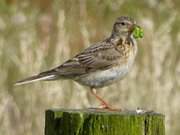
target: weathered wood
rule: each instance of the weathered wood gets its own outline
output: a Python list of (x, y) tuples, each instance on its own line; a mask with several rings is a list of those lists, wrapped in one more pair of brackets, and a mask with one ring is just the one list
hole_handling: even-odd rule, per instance
[(92, 109), (82, 110), (71, 110), (61, 109), (59, 110), (47, 110), (46, 112), (45, 131), (45, 135), (165, 135), (164, 116), (164, 115), (152, 112), (150, 112), (138, 114), (135, 112), (116, 112), (97, 110)]

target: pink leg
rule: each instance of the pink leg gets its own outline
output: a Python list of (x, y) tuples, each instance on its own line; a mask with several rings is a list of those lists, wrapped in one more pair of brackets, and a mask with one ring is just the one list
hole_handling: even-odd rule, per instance
[(117, 111), (117, 109), (114, 109), (110, 107), (108, 103), (101, 98), (101, 97), (96, 94), (96, 89), (92, 88), (91, 89), (91, 94), (95, 96), (101, 103), (101, 107), (104, 109), (107, 109), (111, 111)]

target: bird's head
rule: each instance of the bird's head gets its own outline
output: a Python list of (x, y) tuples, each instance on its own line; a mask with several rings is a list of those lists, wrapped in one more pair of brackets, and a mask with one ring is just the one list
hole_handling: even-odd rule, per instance
[(114, 24), (113, 28), (112, 33), (113, 36), (117, 36), (121, 38), (126, 38), (127, 36), (131, 36), (136, 27), (140, 27), (138, 26), (137, 26), (136, 22), (131, 18), (126, 16), (122, 16), (118, 18), (117, 19)]

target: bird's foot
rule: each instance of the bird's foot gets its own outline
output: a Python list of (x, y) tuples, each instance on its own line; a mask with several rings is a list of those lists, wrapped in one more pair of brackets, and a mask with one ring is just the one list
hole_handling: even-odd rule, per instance
[(115, 108), (114, 108), (108, 104), (104, 102), (100, 105), (100, 106), (101, 109), (105, 109), (111, 111), (122, 111), (120, 108), (119, 109)]

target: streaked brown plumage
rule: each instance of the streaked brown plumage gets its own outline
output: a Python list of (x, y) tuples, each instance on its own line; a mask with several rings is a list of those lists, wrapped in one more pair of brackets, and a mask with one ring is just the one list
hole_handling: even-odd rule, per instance
[[(39, 74), (17, 82), (16, 85), (19, 85), (28, 83), (41, 80), (48, 80), (67, 79), (71, 79), (76, 81), (83, 85), (90, 87), (94, 95), (95, 93), (92, 89), (103, 87), (123, 78), (127, 74), (131, 68), (135, 58), (137, 50), (136, 42), (132, 34), (134, 28), (136, 24), (134, 20), (126, 16), (122, 16), (117, 19), (113, 27), (112, 33), (110, 37), (101, 42), (95, 44), (86, 49), (72, 58), (72, 59), (68, 60), (61, 65), (53, 69), (43, 72)], [(107, 104), (99, 97), (95, 96), (103, 103), (104, 107), (108, 108)]]

